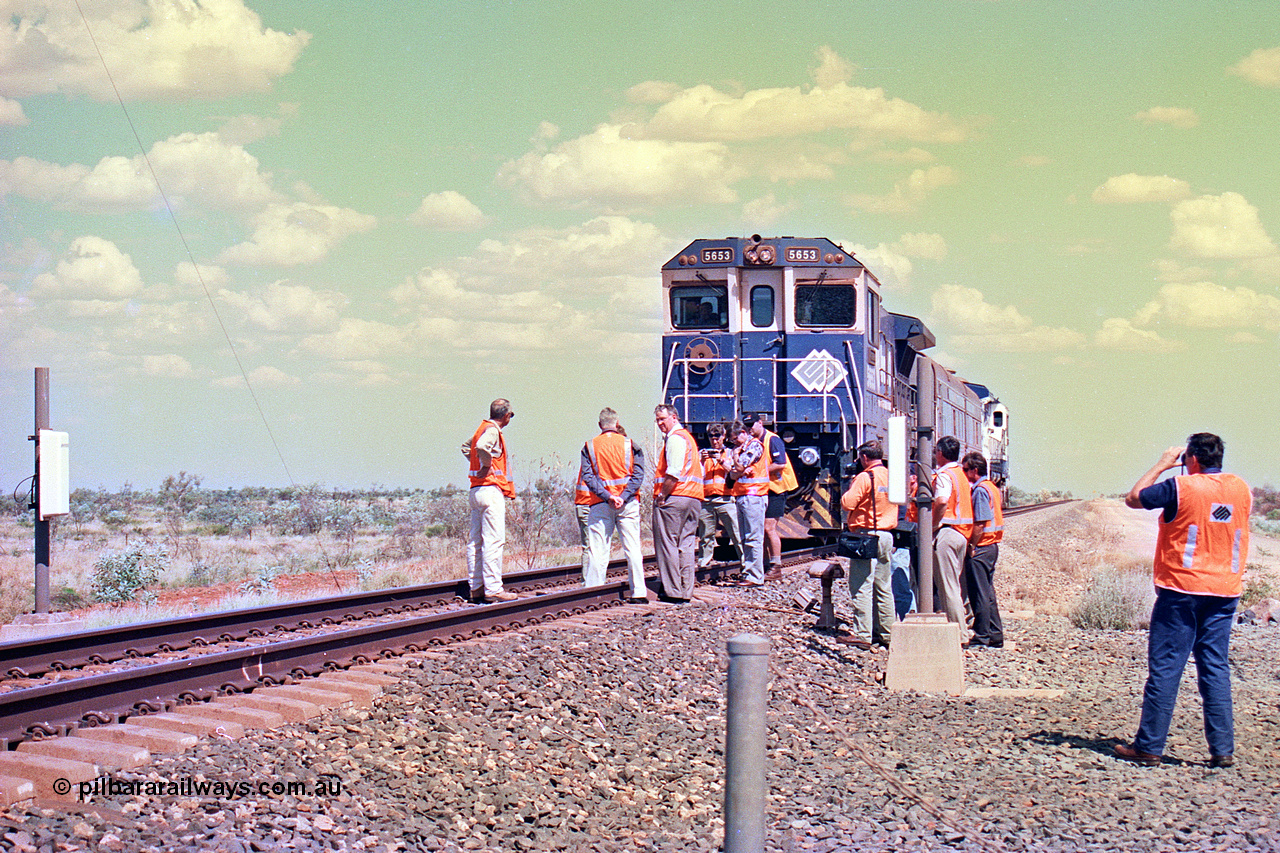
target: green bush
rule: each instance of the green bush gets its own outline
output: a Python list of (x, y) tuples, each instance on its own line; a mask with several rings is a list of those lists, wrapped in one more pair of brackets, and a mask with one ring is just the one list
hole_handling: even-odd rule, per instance
[(157, 546), (135, 546), (124, 552), (103, 556), (95, 563), (91, 591), (94, 601), (115, 604), (121, 604), (132, 601), (146, 588), (158, 583), (160, 574), (169, 566), (169, 554)]
[(1151, 576), (1148, 572), (1126, 571), (1107, 568), (1098, 572), (1089, 588), (1080, 597), (1069, 614), (1070, 621), (1078, 628), (1113, 630), (1129, 630), (1149, 627), (1151, 610), (1155, 597)]

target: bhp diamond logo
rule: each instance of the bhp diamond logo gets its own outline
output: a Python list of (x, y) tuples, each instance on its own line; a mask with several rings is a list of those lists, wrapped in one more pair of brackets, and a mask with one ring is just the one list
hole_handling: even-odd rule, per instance
[(842, 363), (826, 350), (812, 350), (794, 369), (790, 372), (804, 388), (812, 393), (825, 393), (839, 386), (847, 378), (847, 372)]

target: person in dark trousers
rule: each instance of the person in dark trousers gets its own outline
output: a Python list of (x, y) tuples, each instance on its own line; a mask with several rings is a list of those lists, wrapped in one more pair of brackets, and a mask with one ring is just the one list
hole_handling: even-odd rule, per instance
[(655, 468), (653, 516), (653, 534), (656, 560), (662, 587), (662, 597), (669, 601), (683, 603), (691, 599), (696, 579), (695, 556), (697, 541), (697, 524), (703, 493), (703, 476), (699, 453), (694, 437), (680, 424), (676, 411), (672, 406), (664, 404), (655, 407), (655, 423), (664, 437)]
[(987, 478), (988, 466), (985, 456), (975, 451), (967, 454), (962, 458), (961, 467), (970, 484), (973, 509), (973, 529), (970, 536), (965, 565), (965, 576), (973, 618), (973, 634), (968, 643), (970, 648), (1002, 648), (1004, 643), (1003, 630), (994, 583), (994, 577), (1000, 544), (1003, 536), (1003, 513), (999, 489)]
[[(1222, 472), (1224, 442), (1212, 433), (1191, 434), (1185, 448), (1169, 447), (1156, 464), (1139, 479), (1124, 500), (1129, 507), (1161, 511), (1154, 560), (1155, 601), (1150, 622), (1148, 649), (1148, 675), (1144, 687), (1141, 719), (1133, 743), (1115, 746), (1116, 757), (1147, 766), (1161, 763), (1181, 679), (1188, 657), (1194, 656), (1211, 767), (1230, 767), (1234, 762), (1234, 737), (1229, 660), (1230, 636), (1248, 554), (1252, 494), (1248, 485), (1238, 476)], [(1183, 465), (1186, 473), (1156, 482), (1161, 473)]]

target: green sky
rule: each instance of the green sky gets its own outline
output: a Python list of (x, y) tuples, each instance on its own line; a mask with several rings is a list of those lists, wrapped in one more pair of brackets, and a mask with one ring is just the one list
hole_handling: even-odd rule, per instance
[(53, 426), (71, 433), (72, 486), (152, 488), (179, 469), (201, 474), (206, 484), (435, 485), (464, 482), (459, 446), (496, 395), (510, 397), (519, 413), (508, 434), (519, 476), (554, 458), (571, 460), (605, 404), (646, 435), (658, 391), (659, 265), (694, 238), (755, 233), (826, 236), (853, 251), (883, 280), (889, 309), (926, 318), (938, 337), (936, 358), (995, 391), (1012, 409), (1014, 484), (1087, 494), (1125, 491), (1166, 447), (1201, 429), (1225, 436), (1229, 466), (1257, 484), (1280, 484), (1277, 456), (1280, 251), (1269, 234), (1279, 228), (1280, 8), (1271, 3), (850, 2), (708, 3), (489, 3), (82, 0), (83, 20), (73, 4), (11, 3), (0, 45), (0, 464), (10, 489), (31, 472), (32, 368), (51, 368)]

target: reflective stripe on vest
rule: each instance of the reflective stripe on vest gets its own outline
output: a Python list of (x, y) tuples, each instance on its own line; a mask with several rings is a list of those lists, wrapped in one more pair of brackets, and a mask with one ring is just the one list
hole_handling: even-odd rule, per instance
[[(513, 484), (509, 479), (507, 473), (508, 457), (505, 446), (505, 440), (499, 426), (493, 420), (484, 420), (474, 433), (470, 444), (469, 461), (470, 468), (469, 472), (470, 484), (472, 488), (491, 485), (498, 486), (506, 497), (515, 498), (516, 492)], [(490, 426), (498, 430), (498, 455), (491, 460), (488, 475), (481, 477), (482, 466), (480, 462), (477, 445), (482, 435)]]
[(976, 485), (988, 493), (993, 513), (994, 519), (987, 522), (983, 533), (976, 544), (978, 547), (996, 544), (1002, 541), (1003, 523), (1003, 512), (1000, 492), (990, 480), (985, 478)]
[(721, 462), (719, 457), (713, 456), (703, 460), (703, 475), (704, 497), (725, 496), (730, 493), (726, 483), (727, 470)]
[(667, 462), (666, 443), (672, 435), (679, 435), (685, 440), (685, 455), (680, 472), (671, 474), (677, 481), (670, 496), (692, 497), (699, 500), (703, 498), (702, 471), (696, 443), (692, 435), (685, 429), (681, 428), (666, 434), (655, 471), (654, 490), (655, 496), (659, 495), (664, 481), (668, 475)]
[(766, 430), (764, 439), (765, 455), (769, 457), (773, 437), (783, 443), (784, 470), (770, 476), (769, 491), (775, 493), (790, 492), (798, 487), (798, 483), (790, 457), (786, 451), (785, 444), (775, 433)]
[(952, 527), (967, 539), (972, 531), (972, 503), (970, 487), (967, 479), (959, 465), (953, 463), (944, 468), (938, 473), (950, 476), (953, 486), (940, 524)]
[[(634, 469), (634, 452), (630, 439), (611, 431), (603, 433), (588, 441), (585, 446), (594, 472), (610, 494), (616, 497), (621, 496), (629, 482)], [(587, 488), (589, 506), (605, 501)]]
[(769, 490), (768, 461), (767, 449), (764, 449), (759, 459), (755, 461), (742, 477), (736, 479), (731, 493), (735, 496), (746, 496), (750, 495), (759, 496), (767, 495)]
[(1155, 586), (1193, 594), (1238, 598), (1242, 590), (1242, 569), (1247, 559), (1249, 540), (1248, 520), (1252, 504), (1252, 495), (1247, 485), (1236, 475), (1216, 473), (1179, 476), (1176, 480), (1178, 506), (1174, 519), (1166, 523), (1161, 513), (1154, 568)]

